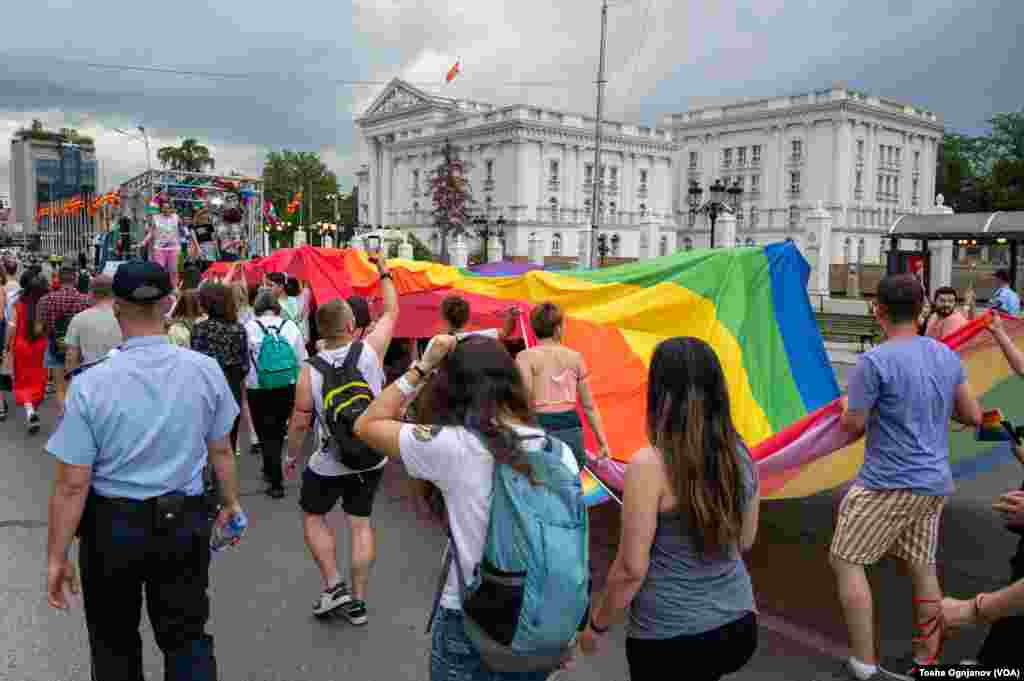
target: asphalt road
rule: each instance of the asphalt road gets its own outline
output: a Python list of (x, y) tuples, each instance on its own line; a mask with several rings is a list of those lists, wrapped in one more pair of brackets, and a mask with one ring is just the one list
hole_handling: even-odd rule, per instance
[[(284, 500), (276, 501), (262, 495), (258, 458), (245, 455), (239, 458), (245, 507), (252, 526), (242, 547), (216, 556), (212, 570), (212, 613), (211, 626), (223, 681), (326, 681), (348, 679), (371, 681), (427, 680), (428, 639), (424, 627), (436, 583), (443, 540), (441, 530), (417, 518), (404, 498), (401, 467), (391, 464), (375, 510), (380, 554), (372, 576), (368, 626), (355, 628), (343, 620), (317, 621), (309, 612), (320, 587), (318, 573), (304, 547), (294, 482)], [(45, 566), (46, 510), (54, 463), (42, 449), (53, 422), (53, 407), (43, 406), (44, 432), (34, 437), (26, 436), (22, 414), (15, 412), (0, 427), (0, 599), (0, 678), (21, 681), (88, 681), (88, 647), (81, 608), (61, 614), (46, 606), (43, 590)], [(759, 540), (750, 560), (764, 617), (759, 650), (754, 660), (734, 678), (743, 681), (825, 681), (838, 662), (823, 651), (841, 654), (842, 628), (826, 558), (833, 500), (829, 494), (810, 499), (765, 504)], [(986, 510), (991, 496), (1017, 484), (1021, 472), (1008, 462), (964, 485), (946, 516), (943, 550), (947, 590), (958, 593), (1002, 584), (1012, 543)], [(909, 584), (886, 567), (874, 575), (880, 592), (883, 652), (900, 653), (909, 636)], [(602, 655), (584, 660), (569, 678), (584, 681), (622, 681), (628, 678), (621, 626)], [(598, 583), (603, 582), (617, 532), (616, 512), (606, 505), (593, 514), (593, 559)], [(162, 660), (143, 616), (147, 677), (162, 679)], [(974, 653), (977, 634), (950, 643), (954, 655)], [(700, 661), (676, 660), (682, 679), (688, 666)], [(343, 563), (348, 549), (343, 539), (339, 552)]]

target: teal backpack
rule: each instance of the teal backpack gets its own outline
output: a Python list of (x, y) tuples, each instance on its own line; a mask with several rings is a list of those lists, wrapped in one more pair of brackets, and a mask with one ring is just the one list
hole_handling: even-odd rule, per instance
[(589, 563), (588, 518), (579, 477), (564, 466), (563, 455), (575, 459), (567, 444), (546, 435), (543, 449), (522, 452), (530, 465), (537, 484), (507, 465), (495, 465), (488, 532), (483, 557), (468, 583), (464, 576), (456, 543), (449, 529), (449, 552), (444, 570), (445, 576), (454, 561), (462, 594), (464, 630), (487, 668), (495, 672), (536, 672), (557, 670), (570, 656), (578, 631), (585, 625), (589, 610), (590, 568)]
[(296, 383), (299, 371), (299, 367), (296, 355), (290, 343), (280, 334), (286, 321), (276, 328), (272, 327), (268, 330), (262, 323), (256, 320), (264, 335), (256, 362), (256, 367), (259, 389), (274, 389), (290, 386)]

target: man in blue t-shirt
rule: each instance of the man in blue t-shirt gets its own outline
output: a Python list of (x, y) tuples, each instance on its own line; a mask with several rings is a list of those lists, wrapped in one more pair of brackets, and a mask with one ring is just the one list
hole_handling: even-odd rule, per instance
[[(851, 375), (840, 427), (859, 436), (866, 433), (864, 463), (854, 484), (840, 504), (830, 555), (854, 654), (846, 665), (852, 679), (867, 680), (907, 675), (912, 667), (935, 662), (942, 632), (939, 614), (942, 595), (935, 568), (939, 521), (944, 503), (954, 490), (949, 458), (949, 423), (951, 416), (968, 425), (980, 424), (982, 411), (969, 386), (959, 356), (946, 345), (918, 334), (916, 323), (925, 294), (919, 280), (909, 273), (885, 277), (879, 284), (875, 314), (888, 340), (862, 356)], [(880, 668), (875, 647), (873, 601), (865, 569), (888, 554), (902, 560), (911, 574), (917, 620), (921, 628), (913, 644), (913, 658)]]

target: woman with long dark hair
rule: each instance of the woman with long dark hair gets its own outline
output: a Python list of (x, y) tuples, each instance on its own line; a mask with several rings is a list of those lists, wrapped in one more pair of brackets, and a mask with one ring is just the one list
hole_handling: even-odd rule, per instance
[(22, 291), (13, 310), (12, 318), (8, 319), (7, 348), (13, 359), (13, 382), (15, 403), (25, 407), (28, 431), (32, 435), (40, 430), (39, 417), (36, 411), (45, 398), (48, 373), (44, 365), (44, 358), (48, 340), (44, 326), (37, 316), (38, 303), (49, 291), (49, 283), (37, 270), (31, 269), (23, 274), (20, 282)]
[[(422, 359), (384, 390), (355, 423), (355, 434), (384, 455), (401, 459), (412, 478), (433, 482), (442, 492), (446, 515), (463, 573), (470, 576), (483, 556), (488, 529), (494, 466), (509, 466), (526, 475), (532, 473), (522, 453), (545, 446), (544, 432), (536, 427), (531, 411), (529, 396), (517, 366), (507, 350), (495, 339), (473, 335), (457, 343), (453, 335), (436, 336)], [(500, 673), (486, 669), (477, 650), (464, 632), (461, 594), (457, 575), (459, 570), (450, 569), (440, 600), (440, 610), (433, 627), (430, 679), (436, 681), (458, 678), (463, 681), (543, 681), (550, 672)], [(405, 400), (414, 394), (419, 381), (428, 376), (417, 417), (421, 425), (402, 423), (400, 416)], [(567, 447), (562, 461), (569, 471), (578, 475), (579, 469)]]
[(757, 617), (751, 581), (741, 554), (754, 544), (759, 512), (758, 479), (755, 466), (732, 421), (726, 381), (717, 356), (705, 342), (694, 338), (671, 338), (658, 345), (651, 361), (648, 380), (647, 425), (650, 447), (635, 454), (627, 470), (624, 489), (621, 539), (603, 598), (599, 598), (581, 642), (584, 652), (592, 652), (623, 610), (630, 609), (626, 653), (632, 681), (648, 681), (665, 678), (665, 659), (695, 660), (685, 677), (699, 681), (715, 681), (742, 668), (751, 658), (757, 646)]

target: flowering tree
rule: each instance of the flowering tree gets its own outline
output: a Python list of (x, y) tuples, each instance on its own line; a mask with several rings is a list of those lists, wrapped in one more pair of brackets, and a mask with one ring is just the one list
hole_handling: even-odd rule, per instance
[(450, 237), (468, 233), (467, 226), (467, 208), (472, 202), (470, 185), (465, 176), (465, 163), (457, 158), (455, 150), (447, 139), (442, 150), (443, 158), (430, 180), (432, 198), (434, 222), (441, 240), (441, 263), (449, 264), (448, 243)]

